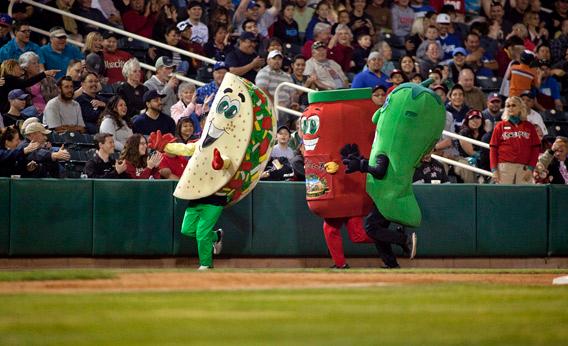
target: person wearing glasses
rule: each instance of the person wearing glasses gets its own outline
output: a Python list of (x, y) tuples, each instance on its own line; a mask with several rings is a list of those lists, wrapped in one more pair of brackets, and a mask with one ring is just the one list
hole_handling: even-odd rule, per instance
[(534, 125), (527, 121), (528, 111), (520, 97), (512, 96), (507, 99), (505, 103), (505, 110), (502, 117), (503, 121), (497, 123), (493, 132), (490, 143), (490, 167), (493, 174), (493, 179), (496, 184), (532, 184), (532, 172), (537, 163), (541, 144), (536, 130)]
[(45, 63), (43, 54), (41, 51), (40, 46), (30, 41), (31, 30), (29, 24), (26, 22), (18, 22), (13, 26), (14, 38), (0, 48), (0, 61), (5, 61), (10, 59), (17, 60), (21, 54), (30, 51), (32, 51), (40, 56), (40, 64), (41, 70), (44, 70), (44, 65)]

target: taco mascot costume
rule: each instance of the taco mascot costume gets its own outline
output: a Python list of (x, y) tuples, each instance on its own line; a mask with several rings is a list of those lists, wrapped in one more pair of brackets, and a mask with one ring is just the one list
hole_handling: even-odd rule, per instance
[(403, 227), (397, 231), (389, 229), (390, 223), (394, 222), (404, 226), (417, 227), (421, 222), (421, 213), (412, 188), (412, 179), (415, 169), (424, 155), (429, 153), (442, 133), (445, 121), (445, 108), (439, 96), (426, 87), (432, 80), (427, 80), (421, 85), (410, 83), (401, 84), (390, 93), (385, 103), (374, 115), (372, 121), (377, 125), (369, 161), (364, 157), (356, 144), (348, 144), (342, 150), (343, 163), (347, 168), (345, 173), (361, 172), (366, 173), (366, 190), (374, 203), (373, 209), (365, 220), (365, 229), (368, 235), (377, 242), (381, 257), (387, 268), (399, 268), (398, 262), (390, 244), (398, 244), (411, 259), (416, 255), (416, 236), (414, 232), (407, 234)]
[(350, 240), (355, 243), (374, 243), (374, 240), (368, 237), (363, 226), (363, 217), (369, 213), (372, 208), (372, 201), (365, 192), (365, 177), (361, 175), (347, 175), (341, 163), (340, 149), (343, 143), (357, 143), (364, 155), (369, 155), (374, 131), (369, 125), (376, 106), (371, 100), (371, 89), (348, 89), (314, 92), (310, 92), (308, 96), (310, 105), (306, 108), (300, 120), (300, 124), (304, 147), (304, 161), (306, 180), (306, 197), (309, 208), (315, 214), (324, 218), (323, 228), (326, 244), (334, 263), (331, 268), (344, 269), (349, 268), (344, 255), (341, 228), (345, 223)]
[(221, 84), (210, 109), (201, 137), (197, 142), (185, 145), (173, 143), (164, 146), (164, 151), (171, 154), (192, 156), (174, 192), (176, 198), (190, 200), (183, 219), (181, 234), (196, 238), (201, 271), (213, 268), (212, 253), (218, 254), (221, 250), (223, 231), (213, 229), (224, 207), (233, 205), (250, 193), (257, 183), (269, 159), (275, 134), (276, 120), (270, 109), (268, 98), (261, 90), (247, 80), (227, 72)]

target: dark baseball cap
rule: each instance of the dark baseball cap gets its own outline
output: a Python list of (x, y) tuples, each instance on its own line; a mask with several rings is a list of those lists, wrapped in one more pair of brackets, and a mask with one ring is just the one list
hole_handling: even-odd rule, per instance
[(0, 26), (4, 26), (7, 27), (11, 25), (12, 25), (13, 20), (11, 16), (7, 15), (9, 14), (2, 13), (1, 15), (0, 13)]
[(21, 89), (14, 89), (8, 93), (8, 100), (13, 100), (15, 99), (24, 100), (30, 95), (26, 93)]
[(256, 41), (257, 39), (256, 35), (250, 32), (242, 32), (240, 36), (240, 40), (245, 40)]
[(143, 102), (145, 103), (157, 98), (162, 98), (166, 96), (166, 95), (159, 94), (158, 91), (154, 90), (148, 90), (143, 96)]
[(213, 70), (216, 71), (223, 69), (229, 70), (228, 69), (228, 68), (225, 63), (226, 62), (220, 61), (219, 61), (215, 63), (213, 67)]

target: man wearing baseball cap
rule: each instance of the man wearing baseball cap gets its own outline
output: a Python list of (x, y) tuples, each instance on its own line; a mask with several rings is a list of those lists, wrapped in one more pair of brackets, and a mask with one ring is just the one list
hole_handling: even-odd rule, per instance
[(257, 42), (256, 37), (253, 33), (247, 32), (243, 32), (240, 36), (237, 47), (226, 56), (225, 62), (230, 72), (246, 79), (252, 82), (255, 80), (257, 72), (265, 65), (265, 60), (256, 54), (256, 48)]
[(59, 71), (54, 78), (58, 79), (65, 75), (68, 65), (71, 60), (81, 60), (85, 58), (78, 48), (73, 45), (67, 43), (68, 36), (65, 30), (61, 27), (53, 27), (50, 31), (50, 43), (47, 44), (41, 47), (41, 50), (45, 59), (45, 65), (46, 69), (55, 69)]
[(179, 82), (173, 73), (176, 67), (176, 66), (171, 58), (167, 56), (161, 56), (156, 61), (155, 65), (156, 71), (154, 75), (143, 84), (149, 89), (147, 90), (154, 90), (158, 93), (164, 95), (162, 102), (164, 113), (169, 116), (171, 115), (171, 106), (178, 102), (175, 90)]
[(218, 62), (213, 65), (213, 80), (209, 83), (204, 85), (196, 90), (197, 104), (205, 104), (207, 99), (210, 106), (211, 106), (214, 97), (217, 92), (220, 85), (228, 69), (225, 63), (221, 61)]
[(436, 18), (436, 25), (438, 29), (439, 33), (438, 41), (442, 45), (444, 54), (443, 60), (447, 60), (452, 58), (452, 54), (455, 48), (463, 46), (462, 40), (460, 36), (455, 33), (451, 32), (452, 24), (451, 19), (449, 15), (445, 13), (440, 13)]
[(31, 122), (24, 130), (25, 140), (19, 145), (22, 147), (26, 147), (30, 144), (37, 143), (39, 147), (38, 149), (26, 155), (26, 166), (36, 166), (36, 169), (32, 173), (32, 177), (37, 178), (58, 178), (62, 177), (63, 169), (59, 162), (62, 161), (67, 161), (71, 158), (69, 153), (62, 144), (59, 150), (55, 152), (50, 149), (43, 148), (47, 140), (47, 135), (51, 133), (51, 131), (47, 129), (39, 122)]
[(352, 88), (363, 88), (370, 87), (372, 88), (378, 85), (382, 85), (388, 89), (393, 85), (389, 81), (389, 76), (382, 73), (382, 69), (384, 62), (384, 57), (378, 52), (375, 51), (370, 53), (367, 59), (367, 69), (357, 74), (354, 78), (352, 84)]
[[(278, 85), (284, 82), (293, 83), (291, 76), (282, 70), (283, 54), (277, 50), (271, 50), (267, 57), (267, 66), (263, 67), (258, 73), (255, 80), (255, 84), (260, 88), (268, 95), (272, 102), (274, 102), (274, 93)], [(292, 88), (282, 88), (283, 93), (280, 94), (279, 105), (290, 107), (292, 100), (293, 92)]]
[(4, 127), (15, 125), (19, 122), (25, 120), (20, 112), (26, 107), (26, 102), (29, 95), (25, 93), (22, 89), (16, 89), (8, 92), (8, 100), (10, 107), (7, 113), (2, 115), (4, 124)]
[(341, 66), (336, 62), (327, 58), (327, 48), (325, 43), (320, 41), (315, 41), (312, 46), (312, 57), (307, 60), (304, 75), (309, 76), (313, 75), (316, 77), (315, 82), (318, 88), (324, 90), (333, 90), (348, 87), (348, 80), (342, 70)]
[(528, 111), (527, 120), (531, 123), (537, 127), (539, 127), (543, 135), (547, 135), (548, 131), (545, 124), (541, 114), (534, 109), (536, 102), (536, 98), (537, 94), (536, 90), (526, 90), (522, 92), (520, 96), (524, 103)]
[(162, 112), (162, 100), (165, 96), (159, 93), (155, 90), (149, 90), (144, 94), (143, 99), (146, 108), (145, 111), (133, 118), (132, 123), (133, 124), (132, 128), (133, 132), (145, 135), (150, 135), (150, 133), (160, 130), (162, 134), (168, 133), (175, 135), (176, 126), (174, 120), (169, 116)]
[(486, 107), (482, 112), (484, 120), (484, 127), (486, 132), (491, 131), (494, 127), (495, 123), (501, 120), (502, 112), (501, 107), (502, 109), (502, 100), (498, 93), (492, 93), (488, 95)]

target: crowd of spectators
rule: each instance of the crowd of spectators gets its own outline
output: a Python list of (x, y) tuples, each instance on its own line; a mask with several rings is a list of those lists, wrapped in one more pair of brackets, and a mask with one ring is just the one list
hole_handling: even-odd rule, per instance
[[(84, 172), (90, 177), (177, 178), (186, 161), (149, 152), (146, 137), (155, 130), (173, 134), (182, 143), (198, 139), (210, 106), (226, 71), (253, 81), (274, 101), (276, 87), (284, 81), (319, 90), (373, 87), (373, 100), (380, 108), (389, 92), (402, 83), (433, 79), (431, 87), (446, 104), (446, 130), (489, 143), (491, 150), (445, 136), (436, 145), (434, 153), (463, 163), (494, 171), (494, 182), (542, 182), (548, 179), (534, 179), (546, 172), (549, 164), (560, 167), (560, 177), (568, 177), (562, 155), (566, 123), (566, 98), (568, 87), (568, 0), (479, 0), (475, 1), (421, 0), (241, 0), (46, 0), (46, 5), (149, 38), (179, 49), (215, 59), (217, 63), (210, 66), (197, 59), (153, 45), (132, 40), (85, 23), (16, 1), (11, 17), (6, 14), (7, 2), (0, 6), (0, 94), (0, 161), (2, 176), (65, 177), (64, 163), (73, 159), (68, 147), (49, 142), (55, 134), (87, 134), (94, 144)], [(275, 152), (292, 166), (301, 156), (302, 144), (294, 119), (281, 112), (280, 125)], [(441, 165), (425, 156), (420, 171), (440, 173), (440, 165), (447, 179), (417, 178), (421, 181), (486, 182), (490, 180), (457, 166)], [(278, 98), (279, 105), (302, 111), (307, 105), (306, 93), (285, 87)], [(200, 87), (188, 82), (180, 83), (178, 74), (207, 83)], [(537, 170), (539, 154), (548, 154), (552, 161)], [(153, 73), (141, 69), (141, 62), (155, 66)], [(31, 30), (33, 26), (49, 32), (48, 37)], [(84, 43), (81, 49), (69, 43), (70, 39)], [(281, 176), (294, 177), (292, 172)]]

